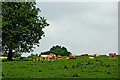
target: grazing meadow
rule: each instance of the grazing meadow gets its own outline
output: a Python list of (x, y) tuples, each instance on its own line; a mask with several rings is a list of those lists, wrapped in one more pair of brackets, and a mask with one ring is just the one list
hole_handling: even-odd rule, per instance
[(120, 56), (117, 55), (115, 58), (111, 58), (111, 59), (108, 57), (103, 55), (100, 57), (96, 57), (93, 59), (89, 59), (88, 56), (77, 56), (76, 59), (64, 59), (68, 56), (64, 56), (63, 59), (59, 59), (52, 61), (43, 61), (37, 60), (39, 61), (33, 61), (32, 58), (27, 58), (22, 60), (16, 59), (13, 60), (15, 61), (9, 61), (3, 60), (2, 63), (2, 78), (118, 78), (118, 66), (120, 67), (120, 65), (118, 65), (118, 56), (119, 58)]

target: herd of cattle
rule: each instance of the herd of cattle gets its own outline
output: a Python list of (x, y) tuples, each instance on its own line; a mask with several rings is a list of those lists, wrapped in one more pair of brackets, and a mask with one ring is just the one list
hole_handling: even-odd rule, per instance
[[(40, 55), (40, 61), (44, 60), (48, 60), (49, 62), (49, 60), (62, 59), (62, 56), (56, 56), (55, 54), (51, 53), (48, 55)], [(93, 58), (98, 57), (102, 56), (97, 54), (93, 54), (89, 56), (89, 59), (95, 59)], [(69, 54), (69, 56), (65, 59), (71, 59), (76, 58), (76, 55), (74, 54)], [(111, 58), (114, 57), (115, 59), (116, 53), (109, 53), (109, 55), (105, 55)], [(33, 60), (38, 60), (38, 59), (37, 55), (36, 57), (32, 57)], [(83, 54), (80, 56), (88, 56), (88, 54)], [(20, 59), (23, 59), (23, 57), (20, 57)]]

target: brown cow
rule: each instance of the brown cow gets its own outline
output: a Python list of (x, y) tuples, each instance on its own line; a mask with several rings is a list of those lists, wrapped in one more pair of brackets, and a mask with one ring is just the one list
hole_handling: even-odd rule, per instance
[(52, 53), (51, 53), (48, 55), (56, 55)]
[(38, 60), (38, 59), (37, 55), (36, 57), (32, 57), (33, 60)]
[(54, 54), (55, 55), (51, 55), (47, 56), (48, 62), (49, 60), (50, 58), (53, 62), (54, 59), (56, 59), (56, 55)]
[(80, 56), (88, 56), (88, 54), (83, 54)]
[(57, 59), (62, 59), (62, 57), (61, 56), (57, 56)]
[(84, 54), (84, 56), (88, 56), (88, 54)]
[(111, 58), (116, 56), (116, 53), (109, 53), (109, 57)]
[(93, 54), (90, 56), (96, 56), (98, 54)]
[(96, 57), (100, 57), (100, 55), (96, 55)]
[(74, 54), (69, 54), (69, 60), (71, 58), (75, 58), (76, 55)]

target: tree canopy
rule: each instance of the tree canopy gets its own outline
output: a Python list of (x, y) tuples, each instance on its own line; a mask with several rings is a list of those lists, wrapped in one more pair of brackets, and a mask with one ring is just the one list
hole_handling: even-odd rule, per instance
[(45, 18), (40, 16), (40, 15), (37, 14), (42, 11), (34, 5), (36, 5), (36, 3), (34, 2), (2, 2), (2, 46), (4, 47), (2, 47), (4, 51), (8, 51), (9, 52), (8, 55), (8, 60), (12, 60), (12, 53), (15, 52), (28, 52), (33, 51), (34, 48), (33, 45), (37, 45), (40, 46), (37, 44), (41, 43), (38, 41), (43, 38), (41, 37), (45, 37), (44, 36), (43, 28), (47, 26), (49, 26), (49, 24), (47, 23)]
[(54, 46), (49, 50), (51, 51), (41, 52), (41, 56), (43, 54), (55, 53), (54, 54), (63, 56), (67, 56), (72, 53), (70, 52), (64, 47), (62, 47), (58, 45)]

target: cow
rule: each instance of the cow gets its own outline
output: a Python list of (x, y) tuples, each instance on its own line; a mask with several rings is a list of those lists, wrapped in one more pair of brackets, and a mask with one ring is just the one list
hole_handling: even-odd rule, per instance
[(84, 56), (84, 54), (81, 54), (81, 56)]
[(54, 54), (53, 55), (49, 55), (47, 56), (48, 62), (51, 58), (52, 62), (55, 58), (56, 60), (56, 55)]
[(98, 54), (93, 54), (90, 56), (96, 56)]
[(94, 59), (94, 57), (89, 57), (89, 59)]
[(71, 58), (75, 58), (77, 56), (74, 54), (69, 54), (69, 60)]
[(96, 57), (100, 57), (100, 55), (96, 55)]
[(40, 60), (43, 60), (44, 59), (49, 61), (51, 58), (52, 60), (56, 59), (56, 55), (52, 53), (48, 54), (50, 55), (40, 55)]
[(88, 56), (88, 54), (84, 54), (84, 56)]
[(47, 59), (49, 55), (40, 55), (40, 60), (46, 59), (45, 60)]
[(65, 58), (68, 59), (69, 59), (69, 57)]
[(110, 58), (114, 57), (115, 59), (116, 53), (109, 53), (109, 56)]
[(88, 56), (88, 54), (83, 54), (80, 56)]
[(62, 59), (62, 57), (61, 56), (57, 56), (57, 59)]
[(49, 55), (56, 55), (54, 53), (50, 53)]
[(38, 60), (38, 59), (37, 55), (36, 57), (32, 57), (33, 60)]

